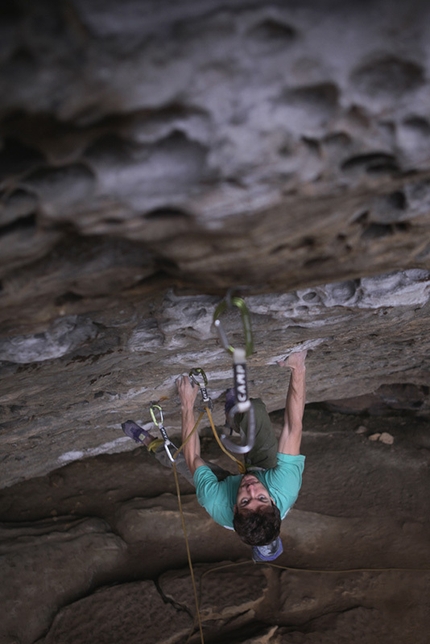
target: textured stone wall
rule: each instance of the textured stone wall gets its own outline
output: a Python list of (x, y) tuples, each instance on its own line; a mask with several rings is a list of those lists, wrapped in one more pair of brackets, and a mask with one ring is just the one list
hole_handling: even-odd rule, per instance
[[(7, 644), (106, 642), (118, 630), (126, 641), (183, 642), (192, 628), (193, 612), (186, 562), (170, 476), (144, 457), (145, 469), (119, 425), (130, 417), (149, 428), (149, 401), (161, 401), (169, 434), (179, 433), (179, 403), (174, 385), (177, 375), (199, 365), (207, 371), (216, 422), (223, 422), (223, 391), (232, 383), (231, 361), (211, 328), (214, 309), (228, 290), (245, 298), (251, 314), (256, 349), (248, 361), (250, 393), (263, 398), (271, 411), (283, 408), (288, 376), (276, 363), (297, 348), (308, 347), (308, 402), (362, 414), (348, 427), (334, 415), (320, 425), (313, 416), (305, 434), (309, 482), (283, 536), (288, 549), (282, 564), (305, 568), (384, 568), (383, 572), (320, 577), (319, 573), (246, 569), (236, 585), (232, 571), (207, 574), (201, 609), (210, 640), (280, 643), (412, 641), (427, 643), (426, 577), (428, 532), (428, 479), (430, 263), (430, 7), (424, 0), (359, 2), (212, 0), (73, 0), (7, 1), (0, 5), (0, 483), (2, 590), (2, 637)], [(203, 576), (209, 563), (249, 559), (249, 549), (203, 517), (188, 486), (183, 485), (195, 559)], [(222, 318), (232, 344), (244, 343), (240, 317), (235, 309)], [(385, 424), (363, 415), (388, 413), (395, 413)], [(137, 474), (146, 484), (117, 481)], [(209, 439), (204, 442), (209, 455), (219, 459)], [(226, 586), (233, 600), (219, 594)]]
[[(75, 298), (111, 293), (146, 279), (160, 267), (204, 289), (248, 284), (264, 290), (287, 290), (312, 283), (331, 282), (405, 268), (429, 268), (428, 223), (429, 184), (428, 53), (429, 16), (426, 2), (318, 3), (178, 2), (47, 2), (24, 6), (12, 0), (2, 10), (2, 69), (0, 77), (1, 191), (1, 260), (3, 306), (15, 306), (34, 297)], [(37, 293), (30, 285), (37, 278)]]

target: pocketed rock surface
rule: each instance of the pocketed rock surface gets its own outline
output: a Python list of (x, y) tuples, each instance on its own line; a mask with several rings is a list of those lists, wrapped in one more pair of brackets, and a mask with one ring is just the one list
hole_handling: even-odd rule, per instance
[[(306, 472), (301, 495), (283, 528), (284, 553), (279, 562), (298, 571), (249, 564), (249, 548), (204, 515), (189, 484), (181, 484), (193, 558), (202, 588), (202, 614), (207, 642), (319, 643), (427, 642), (428, 638), (428, 491), (430, 336), (430, 117), (430, 7), (424, 0), (347, 3), (342, 1), (158, 0), (65, 0), (28, 3), (10, 0), (0, 6), (0, 491), (2, 594), (1, 642), (7, 644), (106, 642), (185, 642), (196, 625), (172, 476), (122, 433), (120, 424), (130, 418), (150, 430), (149, 403), (162, 403), (167, 431), (179, 441), (180, 419), (175, 379), (196, 366), (206, 369), (216, 424), (223, 425), (224, 390), (232, 384), (232, 364), (212, 328), (214, 310), (225, 296), (245, 298), (254, 335), (254, 350), (248, 359), (249, 393), (263, 398), (279, 429), (289, 374), (277, 364), (292, 351), (307, 347)], [(239, 310), (231, 309), (221, 317), (232, 346), (245, 344)], [(225, 466), (207, 426), (200, 429), (205, 453)], [(146, 595), (150, 615), (132, 609)], [(212, 566), (239, 564), (213, 573)]]

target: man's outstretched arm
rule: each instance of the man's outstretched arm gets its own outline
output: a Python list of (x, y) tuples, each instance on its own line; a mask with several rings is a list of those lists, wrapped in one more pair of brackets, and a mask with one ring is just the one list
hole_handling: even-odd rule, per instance
[(306, 398), (306, 372), (305, 361), (307, 350), (291, 354), (285, 361), (278, 363), (291, 369), (291, 375), (287, 394), (284, 418), (284, 426), (279, 441), (278, 450), (280, 453), (292, 455), (299, 455), (302, 435), (302, 422)]
[[(182, 429), (182, 441), (183, 443), (193, 430), (195, 424), (194, 409), (194, 404), (198, 391), (198, 386), (193, 387), (188, 376), (183, 375), (177, 381), (177, 388), (181, 403)], [(205, 464), (203, 460), (200, 456), (200, 438), (196, 430), (183, 449), (184, 458), (192, 475), (198, 467)]]

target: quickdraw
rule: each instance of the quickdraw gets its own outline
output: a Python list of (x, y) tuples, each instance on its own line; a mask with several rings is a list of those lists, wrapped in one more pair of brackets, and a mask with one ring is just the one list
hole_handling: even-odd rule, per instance
[[(239, 445), (233, 443), (227, 436), (222, 435), (221, 440), (228, 449), (233, 452), (243, 454), (249, 452), (254, 445), (255, 439), (255, 415), (253, 407), (248, 395), (247, 370), (246, 359), (253, 351), (253, 342), (251, 324), (249, 311), (245, 303), (241, 298), (235, 297), (223, 300), (217, 307), (214, 312), (213, 321), (214, 325), (217, 330), (220, 341), (222, 345), (233, 357), (233, 368), (235, 399), (235, 404), (230, 411), (228, 419), (231, 427), (234, 422), (234, 416), (238, 413), (248, 413), (248, 430), (247, 443)], [(237, 307), (241, 314), (242, 321), (245, 340), (245, 349), (239, 348), (234, 348), (229, 342), (226, 334), (219, 318), (228, 308), (233, 306)]]
[[(154, 402), (151, 402), (150, 409), (150, 413), (152, 420), (154, 424), (159, 430), (161, 434), (164, 441), (164, 448), (169, 459), (174, 464), (175, 459), (170, 450), (170, 445), (176, 452), (177, 450), (176, 446), (172, 443), (168, 437), (166, 430), (164, 426), (164, 419), (162, 409), (160, 405)], [(158, 412), (159, 418), (157, 421), (156, 412)]]
[(245, 345), (246, 357), (248, 357), (252, 354), (254, 349), (253, 344), (253, 338), (250, 314), (248, 309), (243, 299), (238, 297), (232, 297), (228, 296), (219, 303), (214, 312), (213, 319), (214, 326), (216, 327), (221, 343), (228, 352), (233, 354), (235, 349), (228, 341), (226, 334), (219, 319), (222, 314), (229, 308), (237, 307), (240, 311), (245, 339)]
[(202, 368), (198, 367), (190, 370), (189, 375), (191, 382), (195, 384), (199, 387), (202, 398), (203, 407), (208, 407), (211, 411), (213, 408), (213, 404), (212, 400), (209, 395), (207, 390), (208, 380), (206, 374)]

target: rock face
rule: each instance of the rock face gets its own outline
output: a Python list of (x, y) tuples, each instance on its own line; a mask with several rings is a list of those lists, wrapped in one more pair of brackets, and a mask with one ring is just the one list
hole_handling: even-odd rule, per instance
[(2, 316), (12, 324), (17, 303), (36, 299), (44, 301), (44, 320), (57, 316), (63, 303), (120, 291), (152, 276), (160, 268), (204, 291), (247, 284), (261, 290), (283, 291), (311, 284), (336, 281), (407, 268), (429, 268), (428, 222), (429, 184), (428, 143), (430, 138), (428, 64), (429, 8), (425, 2), (377, 2), (346, 7), (342, 2), (271, 3), (218, 0), (104, 3), (81, 1), (52, 3), (45, 0), (25, 10), (12, 0), (3, 9), (0, 91), (1, 173), (2, 204), (1, 272), (3, 277)]
[[(10, 0), (0, 7), (0, 474), (5, 579), (1, 638), (9, 644), (109, 641), (127, 610), (127, 628), (120, 637), (138, 643), (149, 625), (128, 607), (148, 595), (153, 622), (163, 608), (178, 619), (178, 627), (148, 634), (148, 641), (182, 642), (188, 638), (193, 610), (180, 531), (170, 523), (177, 516), (172, 479), (122, 434), (121, 425), (129, 417), (150, 428), (149, 402), (160, 401), (171, 436), (181, 431), (175, 377), (197, 366), (206, 369), (216, 422), (223, 423), (224, 390), (232, 384), (231, 359), (212, 330), (213, 312), (223, 297), (242, 296), (248, 304), (255, 348), (248, 360), (250, 395), (262, 397), (272, 413), (283, 408), (288, 376), (276, 363), (300, 347), (308, 348), (308, 419), (307, 436), (308, 462), (327, 453), (326, 470), (309, 468), (300, 505), (292, 512), (283, 564), (304, 568), (395, 568), (403, 571), (326, 576), (303, 571), (247, 570), (237, 588), (227, 572), (211, 573), (210, 596), (201, 603), (207, 631), (234, 642), (398, 641), (428, 642), (420, 625), (430, 622), (425, 606), (428, 529), (428, 488), (430, 311), (430, 102), (429, 63), (430, 7), (422, 0), (346, 4), (340, 0), (288, 2), (236, 0), (49, 1), (26, 3)], [(192, 548), (202, 576), (208, 564), (249, 559), (248, 548), (202, 515), (189, 484), (182, 483), (186, 512), (193, 528)], [(239, 311), (233, 307), (221, 317), (230, 342), (237, 347), (245, 343)], [(82, 616), (96, 613), (105, 630), (97, 631)], [(209, 438), (205, 439), (206, 454), (223, 462)], [(216, 594), (224, 583), (231, 589), (231, 603)], [(110, 467), (126, 479), (127, 485), (111, 481)], [(312, 416), (321, 403), (333, 416)], [(351, 506), (348, 510), (340, 491), (347, 484)], [(341, 453), (331, 445), (333, 435), (340, 439)], [(331, 472), (332, 486), (324, 487), (325, 471)], [(405, 608), (401, 595), (407, 592), (412, 604)], [(18, 602), (27, 606), (24, 624)], [(145, 482), (135, 482), (136, 467)]]
[[(396, 415), (363, 417), (309, 408), (305, 414), (303, 445), (306, 463), (302, 492), (281, 528), (284, 552), (273, 565), (252, 563), (250, 549), (232, 532), (214, 524), (198, 504), (190, 484), (181, 481), (182, 503), (195, 577), (205, 641), (292, 643), (347, 641), (375, 644), (386, 639), (397, 644), (410, 641), (426, 644), (429, 620), (428, 587), (430, 582), (429, 533), (429, 456), (412, 435), (414, 428), (429, 426), (422, 420)], [(133, 451), (76, 461), (45, 477), (26, 481), (4, 490), (0, 498), (0, 514), (4, 522), (1, 547), (2, 561), (1, 641), (46, 644), (83, 644), (91, 640), (106, 644), (127, 641), (131, 644), (168, 642), (183, 643), (194, 632), (191, 642), (199, 642), (194, 595), (172, 475), (142, 447)], [(203, 456), (227, 466), (217, 447), (204, 439)], [(377, 431), (389, 430), (394, 438), (392, 446), (367, 439)], [(272, 414), (276, 430), (280, 430), (281, 415)]]

